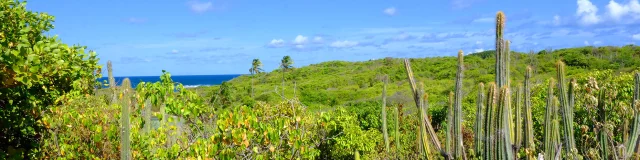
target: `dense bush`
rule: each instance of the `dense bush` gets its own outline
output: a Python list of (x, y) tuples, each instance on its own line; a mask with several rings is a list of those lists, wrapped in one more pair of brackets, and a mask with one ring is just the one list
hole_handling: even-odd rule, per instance
[(42, 117), (51, 112), (50, 107), (54, 105), (68, 103), (68, 94), (90, 94), (96, 84), (94, 80), (101, 75), (93, 72), (100, 69), (95, 52), (85, 53), (85, 47), (68, 45), (63, 43), (56, 37), (45, 36), (43, 33), (52, 29), (53, 16), (43, 13), (38, 13), (27, 11), (23, 2), (10, 0), (0, 0), (0, 7), (0, 123), (0, 149), (0, 158), (36, 157), (36, 150), (39, 146), (42, 138), (49, 135), (43, 135), (48, 126), (43, 124)]

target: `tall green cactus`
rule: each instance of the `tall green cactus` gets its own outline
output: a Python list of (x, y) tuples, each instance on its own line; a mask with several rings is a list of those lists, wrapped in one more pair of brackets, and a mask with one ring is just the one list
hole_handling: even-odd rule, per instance
[(501, 11), (499, 11), (496, 15), (496, 38), (495, 42), (496, 44), (495, 48), (496, 52), (496, 64), (495, 62), (496, 69), (496, 84), (499, 89), (503, 86), (508, 85), (507, 79), (508, 80), (509, 79), (508, 74), (505, 72), (509, 70), (508, 67), (507, 62), (508, 58), (506, 58), (509, 54), (504, 51), (505, 49), (505, 42), (503, 38), (504, 30), (506, 19), (505, 14)]
[(455, 89), (453, 122), (453, 137), (455, 138), (453, 146), (454, 151), (452, 156), (456, 159), (460, 159), (467, 156), (464, 153), (463, 141), (462, 130), (462, 118), (463, 114), (462, 107), (462, 101), (463, 97), (462, 88), (462, 82), (464, 75), (464, 54), (461, 49), (458, 53), (458, 68), (456, 76)]
[[(429, 117), (425, 115), (421, 114), (420, 115), (420, 122), (421, 124), (426, 126), (426, 129), (430, 139), (436, 150), (440, 151), (440, 153), (445, 159), (449, 159), (450, 157), (448, 153), (442, 150), (442, 147), (440, 146), (440, 142), (433, 128), (430, 123), (431, 121)], [(422, 102), (420, 99), (418, 91), (411, 67), (411, 65), (409, 59), (405, 59), (404, 62), (406, 72), (407, 70), (407, 75), (413, 95), (413, 98), (417, 107), (419, 108), (421, 106)]]
[(447, 123), (446, 138), (446, 142), (445, 151), (453, 157), (452, 149), (453, 145), (453, 116), (454, 108), (453, 110), (454, 93), (452, 92), (450, 92), (449, 97), (449, 104), (447, 114)]
[(505, 76), (504, 77), (504, 82), (506, 86), (510, 86), (510, 56), (511, 58), (510, 49), (510, 41), (506, 40), (504, 40), (504, 49), (501, 51), (503, 52), (502, 54), (504, 59), (503, 62), (502, 62), (505, 67), (502, 69), (504, 70), (503, 72)]
[[(561, 119), (560, 119), (558, 114), (554, 114), (553, 116), (552, 131), (553, 136), (552, 136), (554, 140), (553, 141), (553, 148), (554, 152), (553, 159), (561, 159), (562, 143), (560, 139), (560, 123)], [(559, 109), (559, 101), (557, 97), (555, 97), (554, 96), (553, 101), (554, 110), (558, 111)], [(570, 156), (572, 155), (567, 155)]]
[(495, 117), (497, 101), (498, 94), (496, 84), (492, 82), (493, 83), (489, 83), (487, 98), (485, 102), (486, 104), (485, 115), (486, 117), (484, 121), (484, 134), (485, 138), (483, 158), (486, 159), (496, 159), (496, 145), (495, 134), (496, 130), (495, 123)]
[(147, 99), (144, 104), (144, 107), (142, 108), (144, 121), (143, 132), (145, 133), (149, 133), (152, 127), (152, 123), (151, 119), (152, 113), (152, 107), (150, 99)]
[(608, 132), (605, 126), (607, 120), (605, 108), (605, 89), (601, 89), (599, 94), (598, 97), (598, 102), (597, 104), (599, 124), (595, 126), (597, 126), (599, 130), (598, 131), (598, 137), (600, 149), (600, 153), (601, 159), (607, 159), (609, 158), (608, 153), (609, 152), (608, 147), (608, 141), (607, 132)]
[(387, 131), (387, 122), (386, 103), (386, 89), (388, 81), (387, 78), (386, 74), (383, 79), (384, 82), (382, 94), (382, 108), (381, 110), (382, 124), (383, 122), (382, 127), (385, 145), (385, 150), (388, 155), (389, 151), (389, 139)]
[(531, 106), (531, 91), (530, 80), (532, 72), (532, 70), (530, 66), (529, 65), (526, 69), (524, 83), (524, 114), (523, 112), (524, 120), (524, 146), (527, 160), (531, 160), (535, 159), (535, 147), (536, 149), (534, 142), (533, 120)]
[(115, 81), (115, 79), (113, 75), (113, 69), (112, 62), (111, 61), (107, 61), (107, 67), (108, 75), (109, 87), (113, 93), (111, 103), (115, 103), (117, 100), (117, 95), (115, 90), (117, 85)]
[[(557, 77), (558, 81), (557, 85), (561, 110), (563, 125), (564, 145), (565, 151), (569, 157), (568, 158), (572, 159), (576, 157), (577, 151), (575, 147), (575, 143), (573, 131), (573, 106), (572, 106), (574, 102), (567, 96), (568, 92), (573, 92), (573, 88), (574, 87), (570, 86), (569, 91), (565, 90), (565, 83), (566, 85), (565, 76), (565, 65), (562, 61), (558, 61), (556, 65), (557, 69)], [(568, 93), (572, 96), (573, 96), (573, 93)]]
[(496, 115), (498, 120), (496, 122), (498, 126), (497, 129), (497, 143), (498, 151), (497, 155), (498, 159), (503, 159), (510, 160), (515, 158), (513, 151), (510, 133), (511, 115), (510, 107), (511, 105), (510, 92), (508, 86), (505, 86), (500, 89), (499, 99), (498, 102), (497, 111), (498, 111)]
[(514, 115), (514, 134), (514, 139), (515, 141), (513, 143), (515, 152), (518, 153), (523, 140), (523, 128), (522, 123), (523, 125), (522, 116), (523, 113), (522, 108), (522, 85), (518, 85), (518, 87), (516, 91), (516, 101)]
[(554, 79), (550, 79), (549, 82), (548, 92), (547, 97), (547, 104), (545, 113), (544, 130), (544, 135), (545, 133), (544, 140), (545, 150), (544, 159), (551, 159), (555, 154), (555, 148), (554, 144), (555, 142), (554, 131), (555, 127), (553, 124), (554, 118), (557, 111), (555, 107), (553, 99), (554, 97), (553, 93), (553, 89), (555, 85), (555, 83)]
[(130, 108), (132, 104), (132, 93), (133, 89), (131, 87), (131, 83), (129, 79), (125, 78), (122, 83), (121, 104), (121, 115), (120, 119), (121, 125), (121, 136), (120, 140), (121, 145), (120, 152), (121, 159), (126, 160), (131, 159), (130, 136)]
[[(419, 132), (418, 132), (420, 139), (420, 151), (426, 159), (430, 154), (430, 150), (429, 152), (430, 147), (428, 142), (425, 128), (426, 128), (425, 124), (421, 122), (419, 128), (418, 126)], [(424, 93), (424, 85), (421, 81), (420, 86), (420, 91), (419, 91), (422, 103), (420, 104), (423, 105), (419, 107), (420, 116), (418, 117), (427, 117), (425, 108), (428, 104), (427, 97), (426, 93)], [(425, 118), (420, 118), (423, 119)]]
[[(431, 148), (430, 143), (428, 143), (426, 126), (423, 126), (422, 131), (423, 131), (421, 135), (422, 135), (421, 140), (425, 142), (426, 142), (423, 147), (423, 151), (424, 150), (426, 155), (429, 156), (431, 155)], [(423, 93), (423, 104), (422, 114), (424, 114), (426, 118), (429, 115), (427, 114), (429, 106), (428, 99), (428, 95), (427, 93)], [(428, 156), (427, 158), (429, 158)]]
[(634, 85), (633, 100), (632, 105), (631, 103), (634, 112), (633, 115), (634, 113), (633, 119), (634, 117), (633, 124), (631, 131), (630, 140), (625, 144), (627, 150), (625, 156), (626, 159), (630, 158), (636, 151), (638, 146), (637, 145), (640, 134), (640, 80), (640, 73), (636, 72), (634, 76)]
[(399, 112), (400, 114), (399, 106), (395, 107), (395, 139), (396, 146), (395, 144), (396, 151), (396, 154), (398, 154), (401, 148), (400, 143), (400, 136), (399, 127), (400, 129), (399, 122)]
[(484, 106), (483, 102), (485, 98), (484, 95), (484, 83), (480, 83), (478, 86), (478, 96), (476, 100), (476, 120), (474, 129), (475, 137), (474, 135), (475, 144), (474, 142), (475, 152), (475, 156), (479, 158), (484, 157), (483, 152), (483, 143), (485, 140), (484, 135), (483, 137), (484, 130), (483, 130)]

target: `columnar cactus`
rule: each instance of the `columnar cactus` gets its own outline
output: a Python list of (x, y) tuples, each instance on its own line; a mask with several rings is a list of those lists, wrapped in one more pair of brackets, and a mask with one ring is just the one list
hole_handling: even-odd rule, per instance
[[(552, 129), (553, 139), (553, 143), (552, 143), (554, 152), (553, 150), (554, 156), (553, 154), (553, 159), (561, 159), (562, 143), (560, 139), (560, 123), (561, 119), (560, 119), (558, 114), (554, 114), (553, 117)], [(554, 110), (558, 111), (559, 109), (559, 101), (557, 97), (554, 97), (553, 100), (553, 104)], [(567, 155), (570, 156), (572, 155)]]
[[(567, 94), (568, 92), (572, 92), (573, 87), (571, 86), (569, 91), (565, 90), (565, 83), (566, 85), (565, 76), (565, 65), (562, 61), (558, 61), (556, 65), (557, 69), (557, 75), (558, 81), (557, 85), (558, 89), (559, 99), (561, 109), (563, 125), (564, 145), (566, 150), (565, 151), (571, 160), (576, 156), (577, 152), (575, 148), (575, 143), (573, 131), (573, 100), (570, 100)], [(573, 92), (569, 94), (573, 97)]]
[(399, 153), (400, 149), (400, 136), (399, 127), (400, 129), (399, 122), (399, 115), (400, 111), (399, 108), (401, 107), (397, 106), (399, 107), (395, 107), (395, 139), (396, 146), (395, 144), (396, 153)]
[[(426, 128), (425, 124), (421, 122), (419, 128), (418, 126), (419, 132), (418, 132), (420, 139), (420, 143), (419, 143), (421, 148), (420, 152), (427, 158), (430, 154), (430, 147), (428, 142), (425, 128)], [(428, 106), (427, 96), (424, 92), (424, 84), (420, 82), (420, 91), (419, 91), (422, 103), (420, 104), (423, 105), (419, 107), (419, 112), (420, 116), (418, 117), (427, 117), (425, 108)], [(425, 118), (420, 118), (423, 119)]]
[(627, 150), (625, 156), (626, 159), (630, 158), (634, 154), (637, 149), (637, 145), (640, 134), (640, 96), (640, 73), (636, 72), (634, 76), (634, 89), (632, 106), (634, 113), (633, 119), (634, 118), (630, 139), (626, 144), (626, 148)]
[(387, 81), (387, 76), (385, 75), (383, 80), (384, 82), (382, 94), (382, 107), (381, 112), (382, 116), (382, 127), (385, 145), (386, 152), (389, 153), (389, 142), (387, 130), (387, 122), (386, 103), (386, 93)]
[(486, 102), (486, 106), (485, 113), (486, 117), (484, 121), (484, 134), (485, 138), (483, 158), (486, 159), (496, 159), (497, 157), (495, 156), (497, 151), (496, 148), (495, 131), (496, 133), (495, 117), (497, 102), (498, 93), (496, 85), (494, 82), (490, 83), (489, 84)]
[(504, 40), (504, 48), (502, 51), (503, 56), (504, 60), (503, 63), (505, 67), (503, 68), (504, 70), (503, 72), (505, 76), (504, 77), (504, 82), (506, 86), (510, 86), (510, 56), (510, 41), (506, 40)]
[(508, 87), (504, 85), (500, 90), (496, 116), (497, 116), (498, 121), (496, 121), (498, 126), (497, 129), (497, 145), (498, 149), (497, 159), (505, 159), (510, 160), (515, 158), (512, 147), (511, 137), (509, 132), (510, 126), (511, 115), (510, 106), (511, 100), (509, 95), (511, 94)]
[(478, 157), (484, 157), (483, 152), (483, 143), (485, 140), (483, 134), (484, 133), (483, 126), (483, 122), (484, 106), (483, 102), (485, 98), (484, 95), (484, 83), (480, 83), (478, 86), (478, 96), (476, 100), (476, 118), (474, 130), (475, 136), (475, 156)]
[(463, 141), (462, 130), (462, 118), (463, 114), (462, 107), (462, 101), (463, 97), (462, 88), (462, 80), (464, 76), (464, 54), (461, 49), (458, 53), (458, 68), (456, 76), (455, 93), (453, 115), (453, 135), (454, 139), (453, 150), (454, 151), (452, 156), (456, 159), (459, 159), (466, 156), (464, 153)]
[(121, 123), (121, 136), (120, 140), (121, 145), (120, 152), (121, 159), (126, 160), (131, 159), (130, 140), (130, 108), (132, 104), (132, 98), (131, 94), (133, 90), (131, 87), (131, 83), (129, 79), (125, 78), (122, 83), (121, 104), (121, 115), (120, 119)]
[(554, 96), (553, 94), (553, 90), (555, 83), (554, 79), (550, 79), (549, 82), (548, 92), (547, 97), (547, 104), (545, 113), (544, 130), (545, 135), (544, 138), (545, 159), (551, 159), (555, 154), (555, 148), (554, 144), (555, 142), (554, 131), (555, 127), (553, 124), (554, 118), (557, 111), (557, 109), (555, 109), (554, 101), (553, 100)]
[(147, 99), (144, 104), (144, 107), (142, 108), (143, 112), (144, 123), (144, 127), (143, 129), (144, 133), (149, 133), (150, 129), (151, 131), (152, 125), (151, 117), (152, 115), (152, 107), (150, 99)]
[(534, 138), (533, 133), (534, 133), (533, 129), (533, 125), (531, 105), (531, 91), (530, 80), (532, 72), (532, 70), (530, 66), (529, 65), (526, 69), (524, 83), (524, 114), (523, 112), (524, 120), (524, 145), (526, 156), (527, 154), (526, 159), (530, 160), (535, 159), (535, 149)]
[(609, 158), (608, 153), (608, 141), (607, 132), (608, 132), (604, 124), (606, 124), (607, 118), (606, 119), (605, 104), (605, 89), (601, 89), (599, 94), (598, 97), (598, 107), (597, 105), (599, 123), (597, 126), (599, 130), (598, 131), (598, 137), (600, 149), (600, 153), (601, 159), (607, 159)]
[(445, 152), (453, 156), (452, 149), (453, 143), (453, 117), (454, 108), (453, 110), (454, 93), (452, 92), (450, 92), (449, 97), (449, 104), (447, 114), (447, 124), (446, 137), (446, 141)]
[(496, 16), (496, 41), (495, 39), (496, 47), (495, 45), (496, 53), (496, 79), (497, 87), (500, 88), (503, 86), (508, 85), (509, 73), (508, 75), (509, 68), (508, 64), (509, 60), (508, 45), (505, 45), (505, 40), (504, 42), (503, 36), (506, 18), (503, 12), (499, 11)]
[[(443, 151), (440, 145), (440, 142), (437, 137), (433, 128), (430, 123), (431, 122), (429, 117), (425, 115), (421, 114), (420, 115), (420, 123), (425, 126), (430, 139), (436, 150), (440, 151), (440, 154), (446, 158), (444, 159), (449, 159), (449, 154)], [(418, 91), (411, 67), (409, 60), (410, 59), (404, 59), (405, 69), (407, 72), (408, 79), (410, 83), (414, 101), (415, 101), (416, 107), (420, 108), (422, 101), (420, 101), (420, 95)]]
[(113, 73), (112, 63), (111, 61), (107, 61), (108, 78), (109, 82), (109, 87), (112, 91), (113, 92), (112, 99), (111, 103), (115, 103), (117, 100), (117, 95), (115, 89), (117, 85), (114, 78)]
[(523, 130), (522, 123), (523, 125), (522, 116), (523, 113), (522, 108), (522, 85), (518, 85), (518, 87), (516, 91), (516, 101), (514, 115), (514, 124), (515, 126), (513, 127), (515, 132), (513, 133), (515, 142), (514, 140), (513, 144), (514, 146), (514, 150), (516, 153), (518, 152), (523, 140)]

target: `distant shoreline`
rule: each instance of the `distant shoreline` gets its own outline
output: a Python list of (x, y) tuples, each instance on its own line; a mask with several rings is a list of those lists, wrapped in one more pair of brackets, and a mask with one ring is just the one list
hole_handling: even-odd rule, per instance
[[(186, 88), (194, 88), (206, 86), (212, 86), (221, 84), (223, 82), (228, 81), (240, 76), (244, 75), (246, 74), (228, 74), (226, 75), (172, 75), (171, 78), (173, 81), (182, 84)], [(121, 85), (122, 80), (125, 78), (129, 78), (132, 83), (132, 87), (134, 88), (141, 82), (155, 82), (160, 81), (160, 76), (122, 76), (118, 77), (114, 77), (118, 85)], [(108, 77), (102, 77), (97, 80), (100, 82), (108, 81)]]

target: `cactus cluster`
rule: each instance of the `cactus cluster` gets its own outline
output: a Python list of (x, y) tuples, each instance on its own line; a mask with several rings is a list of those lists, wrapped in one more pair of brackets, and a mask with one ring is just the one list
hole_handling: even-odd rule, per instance
[[(535, 155), (542, 156), (546, 159), (583, 159), (576, 145), (573, 121), (574, 108), (576, 104), (575, 92), (578, 86), (575, 79), (566, 80), (565, 65), (561, 60), (556, 63), (556, 77), (548, 80), (545, 111), (543, 126), (544, 132), (543, 138), (544, 143), (540, 147), (541, 151), (536, 151), (534, 136), (532, 108), (532, 78), (533, 69), (527, 65), (524, 75), (524, 81), (516, 86), (512, 95), (510, 77), (510, 42), (503, 39), (504, 29), (506, 19), (503, 12), (498, 12), (496, 16), (496, 43), (495, 82), (486, 83), (487, 92), (485, 92), (485, 83), (479, 83), (476, 104), (476, 116), (474, 130), (474, 145), (471, 154), (474, 159), (497, 159), (501, 160), (524, 159), (530, 160), (542, 158)], [(415, 102), (420, 111), (420, 122), (419, 133), (420, 151), (423, 156), (428, 156), (429, 147), (429, 140), (445, 159), (468, 159), (463, 143), (462, 126), (463, 115), (462, 104), (463, 95), (464, 55), (461, 50), (458, 54), (458, 69), (456, 75), (454, 91), (450, 92), (446, 118), (445, 143), (442, 148), (430, 124), (430, 120), (424, 109), (427, 104), (426, 97), (421, 84), (419, 91), (414, 78), (409, 61), (405, 59), (405, 65)], [(598, 89), (597, 103), (596, 107), (597, 113), (595, 129), (600, 149), (599, 159), (610, 159), (610, 151), (617, 150), (612, 157), (628, 159), (637, 158), (640, 147), (638, 143), (640, 143), (640, 72), (635, 74), (635, 87), (631, 106), (633, 113), (631, 117), (630, 127), (624, 130), (624, 145), (616, 146), (617, 149), (609, 149), (611, 139), (609, 135), (611, 131), (606, 128), (607, 120), (605, 109), (605, 89)]]
[(569, 158), (573, 159), (573, 154), (577, 154), (574, 152), (575, 148), (575, 143), (573, 131), (573, 99), (574, 101), (573, 94), (573, 85), (568, 85), (570, 86), (568, 92), (565, 88), (566, 81), (565, 80), (565, 73), (564, 64), (562, 61), (558, 61), (556, 65), (557, 69), (557, 75), (558, 81), (557, 86), (559, 95), (558, 97), (560, 104), (563, 124), (563, 128), (564, 144), (565, 152), (571, 154), (568, 154)]

